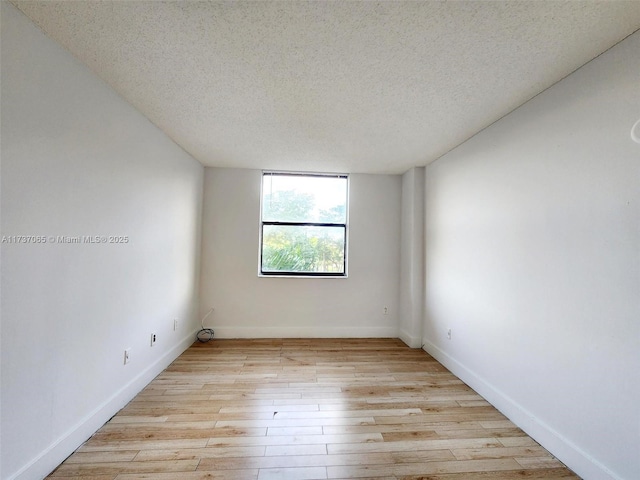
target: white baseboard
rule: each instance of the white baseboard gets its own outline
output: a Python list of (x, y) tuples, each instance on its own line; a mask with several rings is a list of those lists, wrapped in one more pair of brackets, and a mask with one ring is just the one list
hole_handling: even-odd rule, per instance
[(419, 337), (410, 335), (409, 333), (402, 329), (401, 329), (399, 333), (399, 339), (405, 343), (405, 344), (411, 348), (421, 348), (422, 344), (422, 339)]
[(425, 351), (432, 356), (489, 402), (514, 423), (582, 478), (587, 479), (612, 480), (624, 480), (577, 446), (550, 426), (539, 419), (511, 398), (479, 376), (472, 370), (427, 340), (423, 340)]
[(245, 327), (223, 326), (214, 326), (215, 338), (227, 339), (236, 338), (351, 338), (397, 338), (398, 334), (397, 329), (392, 327), (283, 327)]
[(160, 373), (195, 341), (196, 330), (186, 337), (114, 394), (61, 436), (35, 458), (6, 480), (30, 480), (43, 478), (59, 465), (84, 442), (89, 438), (132, 399)]

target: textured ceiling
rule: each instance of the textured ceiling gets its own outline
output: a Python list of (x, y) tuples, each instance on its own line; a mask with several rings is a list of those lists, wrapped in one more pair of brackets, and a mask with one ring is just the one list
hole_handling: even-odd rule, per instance
[(346, 172), (397, 173), (431, 162), (640, 28), (640, 1), (544, 1), (300, 2), (11, 1), (52, 38), (64, 46), (202, 164), (212, 166)]

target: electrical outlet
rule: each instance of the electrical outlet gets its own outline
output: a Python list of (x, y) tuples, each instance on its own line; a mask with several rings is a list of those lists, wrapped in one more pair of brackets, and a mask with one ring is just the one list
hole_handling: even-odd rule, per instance
[(388, 308), (386, 305), (383, 309), (383, 311), (384, 315), (388, 315)]
[(452, 330), (450, 329), (448, 329), (447, 333), (447, 337), (450, 341), (451, 340)]
[(130, 354), (131, 348), (129, 348), (124, 350), (124, 363), (125, 365), (129, 363), (130, 361)]
[(173, 330), (176, 331), (177, 331), (178, 327), (178, 320), (176, 317), (174, 320), (173, 326)]
[(154, 346), (154, 345), (156, 342), (156, 335), (155, 333), (151, 333), (150, 346)]

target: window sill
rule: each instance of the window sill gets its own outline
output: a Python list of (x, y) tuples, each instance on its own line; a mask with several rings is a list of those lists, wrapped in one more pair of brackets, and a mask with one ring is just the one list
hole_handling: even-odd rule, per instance
[(323, 275), (319, 276), (309, 275), (293, 275), (295, 274), (287, 275), (268, 275), (258, 273), (258, 278), (287, 278), (310, 279), (347, 279), (349, 275)]

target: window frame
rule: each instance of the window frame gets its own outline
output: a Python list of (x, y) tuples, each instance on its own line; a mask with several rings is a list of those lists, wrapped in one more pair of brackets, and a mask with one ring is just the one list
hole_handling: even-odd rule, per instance
[[(259, 245), (258, 246), (258, 276), (266, 278), (348, 278), (348, 240), (350, 175), (341, 173), (298, 172), (269, 170), (262, 170), (260, 178)], [(300, 176), (303, 177), (327, 177), (342, 178), (346, 179), (345, 206), (345, 223), (317, 222), (297, 222), (275, 221), (263, 221), (264, 208), (263, 204), (264, 198), (264, 180), (266, 175)], [(338, 227), (344, 228), (343, 261), (343, 272), (311, 272), (289, 271), (263, 271), (263, 252), (264, 246), (263, 242), (264, 232), (264, 226), (281, 226)]]

